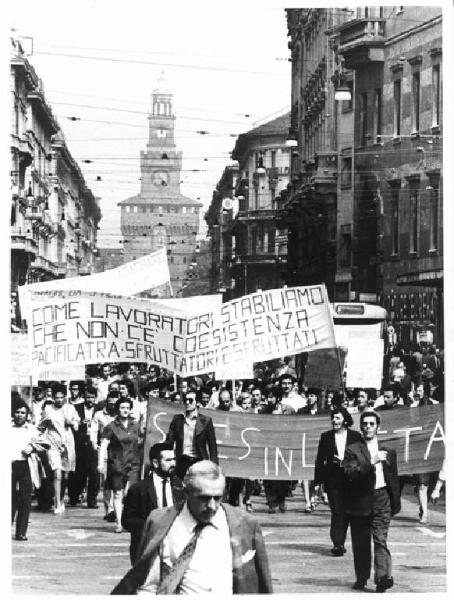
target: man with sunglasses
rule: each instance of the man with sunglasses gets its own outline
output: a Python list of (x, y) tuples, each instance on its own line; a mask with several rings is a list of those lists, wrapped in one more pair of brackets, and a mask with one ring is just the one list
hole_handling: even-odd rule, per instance
[(398, 513), (401, 507), (396, 454), (395, 450), (382, 444), (377, 437), (380, 424), (380, 414), (369, 409), (362, 412), (360, 418), (360, 427), (363, 439), (346, 447), (344, 457), (343, 466), (346, 479), (344, 511), (350, 516), (350, 522), (356, 580), (352, 589), (364, 590), (371, 571), (371, 537), (374, 545), (374, 568), (376, 592), (382, 593), (393, 586), (394, 582), (391, 573), (391, 555), (387, 545), (388, 531), (392, 516)]
[(170, 424), (165, 442), (175, 446), (176, 465), (176, 474), (183, 480), (188, 468), (196, 462), (203, 460), (210, 460), (217, 464), (218, 460), (217, 444), (215, 434), (212, 418), (198, 412), (196, 391), (189, 391), (183, 394), (182, 400), (185, 407), (185, 414), (178, 414), (174, 416)]

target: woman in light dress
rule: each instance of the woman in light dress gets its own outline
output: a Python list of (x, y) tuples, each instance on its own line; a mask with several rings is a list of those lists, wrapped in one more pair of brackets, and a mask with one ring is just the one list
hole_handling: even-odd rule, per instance
[(62, 490), (64, 490), (64, 480), (68, 472), (75, 470), (76, 457), (73, 430), (77, 431), (80, 422), (80, 418), (72, 404), (64, 403), (66, 398), (66, 386), (57, 383), (52, 390), (53, 404), (48, 404), (44, 407), (43, 414), (39, 429), (45, 432), (50, 445), (48, 452), (49, 462), (54, 475), (54, 514), (64, 513), (65, 507), (62, 496)]

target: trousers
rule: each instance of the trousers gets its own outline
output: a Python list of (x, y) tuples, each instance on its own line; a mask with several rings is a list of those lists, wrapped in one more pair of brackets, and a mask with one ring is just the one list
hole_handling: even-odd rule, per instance
[(16, 536), (26, 535), (28, 526), (31, 506), (33, 486), (31, 478), (30, 471), (27, 460), (12, 461), (12, 523), (16, 516)]
[(345, 514), (344, 509), (343, 492), (342, 488), (333, 488), (327, 490), (328, 500), (331, 512), (330, 533), (330, 537), (334, 547), (340, 547), (344, 546), (346, 538), (349, 521), (349, 517)]
[(374, 580), (376, 584), (384, 576), (391, 577), (391, 555), (387, 545), (388, 532), (391, 519), (390, 499), (386, 487), (374, 491), (372, 510), (371, 514), (366, 516), (350, 515), (350, 522), (355, 571), (357, 581), (365, 582), (369, 579), (371, 571), (371, 540), (373, 540), (374, 550)]

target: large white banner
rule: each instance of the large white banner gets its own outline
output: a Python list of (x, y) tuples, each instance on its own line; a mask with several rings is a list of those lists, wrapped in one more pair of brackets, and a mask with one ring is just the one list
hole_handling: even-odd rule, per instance
[(206, 371), (206, 364), (198, 359), (207, 344), (211, 343), (213, 331), (218, 327), (221, 308), (221, 295), (203, 296), (203, 303), (193, 297), (187, 300), (164, 301), (129, 297), (77, 290), (56, 290), (40, 292), (32, 292), (30, 296), (30, 311), (27, 315), (31, 368), (34, 373), (69, 366), (92, 364), (103, 362), (144, 362), (157, 364), (183, 376), (191, 375)]
[(76, 290), (108, 293), (125, 296), (131, 296), (139, 292), (170, 282), (170, 276), (167, 258), (166, 249), (163, 247), (152, 253), (113, 269), (83, 277), (69, 278), (36, 283), (19, 287), (19, 299), (23, 315), (28, 312), (27, 303), (32, 292), (40, 292), (56, 290)]
[(251, 364), (260, 361), (266, 361), (274, 358), (336, 346), (332, 316), (325, 286), (321, 284), (312, 286), (284, 288), (262, 291), (247, 295), (223, 304), (221, 314), (221, 329), (214, 332), (214, 346), (216, 357), (216, 364), (222, 367), (237, 363)]
[(209, 372), (235, 373), (238, 364), (250, 366), (255, 362), (335, 346), (333, 323), (325, 286), (320, 285), (270, 290), (247, 295), (221, 305), (221, 295), (169, 300), (158, 300), (127, 297), (105, 293), (76, 290), (30, 291), (27, 319), (32, 370), (41, 372), (61, 367), (104, 362), (144, 362), (157, 364), (183, 376)]

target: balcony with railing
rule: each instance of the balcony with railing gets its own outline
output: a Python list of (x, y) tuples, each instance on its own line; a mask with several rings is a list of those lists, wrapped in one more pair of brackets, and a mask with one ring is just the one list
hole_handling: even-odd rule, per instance
[(338, 51), (344, 58), (346, 68), (353, 69), (363, 64), (384, 61), (384, 49), (386, 37), (386, 20), (381, 17), (365, 17), (348, 21), (337, 28), (339, 34), (339, 44)]
[(34, 261), (30, 265), (33, 270), (40, 271), (45, 273), (49, 273), (53, 275), (57, 275), (58, 268), (58, 264), (51, 261), (42, 256), (37, 256)]
[(255, 209), (245, 210), (238, 213), (237, 218), (240, 221), (272, 221), (276, 216), (276, 210), (269, 208), (264, 208), (260, 209)]
[(34, 239), (31, 231), (20, 227), (12, 227), (10, 231), (11, 233), (11, 250), (22, 251), (36, 256), (38, 247), (37, 243)]

